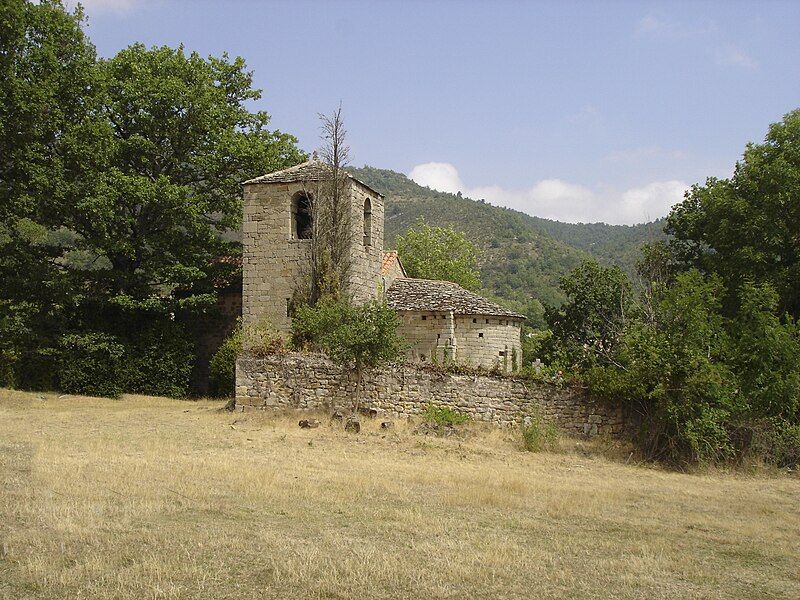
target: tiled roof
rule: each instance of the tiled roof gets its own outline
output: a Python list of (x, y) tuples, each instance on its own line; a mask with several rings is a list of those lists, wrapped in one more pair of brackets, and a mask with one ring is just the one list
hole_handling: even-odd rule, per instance
[(399, 258), (397, 251), (387, 251), (383, 253), (381, 269), (381, 275), (385, 276), (389, 274), (390, 269), (395, 262), (399, 263), (400, 267), (405, 275), (405, 271)]
[(457, 284), (444, 281), (407, 278), (397, 278), (386, 292), (388, 305), (398, 311), (451, 312), (462, 315), (487, 315), (523, 319), (525, 316), (507, 309), (463, 288)]
[[(244, 184), (271, 183), (317, 182), (323, 180), (329, 176), (330, 170), (328, 164), (316, 158), (312, 158), (311, 160), (288, 168), (263, 175), (244, 182)], [(345, 170), (347, 177), (363, 186), (382, 197), (382, 194), (368, 185), (354, 177)]]

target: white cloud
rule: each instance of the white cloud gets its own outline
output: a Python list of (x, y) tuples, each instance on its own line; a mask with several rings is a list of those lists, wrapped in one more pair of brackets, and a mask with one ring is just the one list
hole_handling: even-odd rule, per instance
[(681, 201), (688, 184), (675, 180), (656, 182), (615, 193), (607, 191), (598, 192), (585, 186), (558, 179), (544, 179), (525, 189), (511, 189), (496, 185), (469, 188), (465, 186), (455, 166), (449, 163), (437, 163), (419, 164), (409, 173), (409, 177), (419, 184), (450, 193), (461, 191), (463, 195), (475, 199), (483, 199), (495, 205), (508, 207), (536, 216), (568, 222), (604, 222), (612, 224), (632, 224), (644, 222), (665, 216), (673, 205)]
[(415, 166), (409, 174), (409, 178), (420, 185), (429, 187), (436, 190), (444, 192), (455, 193), (464, 189), (464, 185), (459, 176), (457, 169), (450, 163), (431, 162)]
[(129, 12), (136, 4), (140, 3), (140, 0), (67, 0), (65, 4), (70, 8), (74, 8), (79, 2), (86, 9), (87, 14), (95, 14), (103, 12), (107, 12), (121, 14)]
[(672, 206), (683, 200), (684, 193), (689, 186), (685, 183), (677, 180), (669, 180), (661, 182), (653, 182), (642, 187), (629, 189), (623, 193), (618, 207), (619, 213), (619, 222), (629, 224), (656, 219), (668, 214)]
[(717, 54), (717, 62), (722, 65), (727, 66), (731, 66), (741, 68), (747, 70), (754, 70), (758, 68), (759, 64), (755, 59), (743, 51), (734, 46), (730, 45), (724, 48), (719, 50)]

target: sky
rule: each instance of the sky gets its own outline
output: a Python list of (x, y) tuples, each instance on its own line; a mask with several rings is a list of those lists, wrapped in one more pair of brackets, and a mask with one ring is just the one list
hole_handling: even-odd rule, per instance
[(101, 56), (109, 57), (134, 42), (185, 47), (205, 55), (227, 53), (244, 57), (264, 97), (253, 106), (269, 112), (272, 127), (296, 135), (302, 148), (310, 152), (320, 145), (318, 115), (343, 107), (353, 165), (393, 169), (437, 190), (455, 192), (538, 216), (572, 222), (640, 223), (665, 216), (688, 187), (711, 176), (729, 178), (747, 143), (762, 141), (769, 125), (800, 105), (800, 1), (640, 2), (474, 2), (438, 1), (308, 2), (134, 0), (83, 0), (88, 19), (87, 31)]

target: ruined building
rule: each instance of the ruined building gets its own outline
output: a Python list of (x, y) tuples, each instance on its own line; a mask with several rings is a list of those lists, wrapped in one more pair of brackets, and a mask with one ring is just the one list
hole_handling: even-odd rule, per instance
[[(512, 370), (521, 364), (520, 329), (524, 316), (508, 310), (450, 282), (407, 278), (396, 252), (384, 252), (384, 199), (382, 195), (354, 177), (346, 175), (345, 193), (350, 209), (350, 222), (353, 229), (350, 245), (351, 265), (344, 291), (357, 303), (382, 296), (400, 315), (400, 332), (410, 344), (409, 358), (418, 361), (449, 361)], [(292, 297), (307, 271), (311, 258), (312, 212), (310, 208), (315, 188), (328, 174), (325, 163), (314, 159), (293, 167), (244, 182), (242, 317), (245, 324), (255, 324), (265, 318), (280, 332), (286, 334), (290, 330)]]

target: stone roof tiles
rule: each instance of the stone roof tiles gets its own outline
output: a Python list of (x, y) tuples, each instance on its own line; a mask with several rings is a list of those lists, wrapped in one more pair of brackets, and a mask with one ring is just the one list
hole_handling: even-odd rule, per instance
[(395, 310), (402, 311), (437, 312), (451, 312), (461, 315), (486, 315), (522, 319), (526, 316), (505, 308), (461, 287), (457, 284), (445, 281), (407, 278), (397, 278), (386, 292), (388, 305)]
[[(288, 168), (270, 173), (245, 181), (243, 185), (252, 184), (285, 183), (310, 182), (316, 182), (321, 181), (328, 177), (330, 172), (330, 168), (328, 164), (316, 158), (313, 158), (308, 161)], [(381, 193), (371, 187), (353, 176), (345, 170), (347, 177), (380, 196), (383, 197)]]

